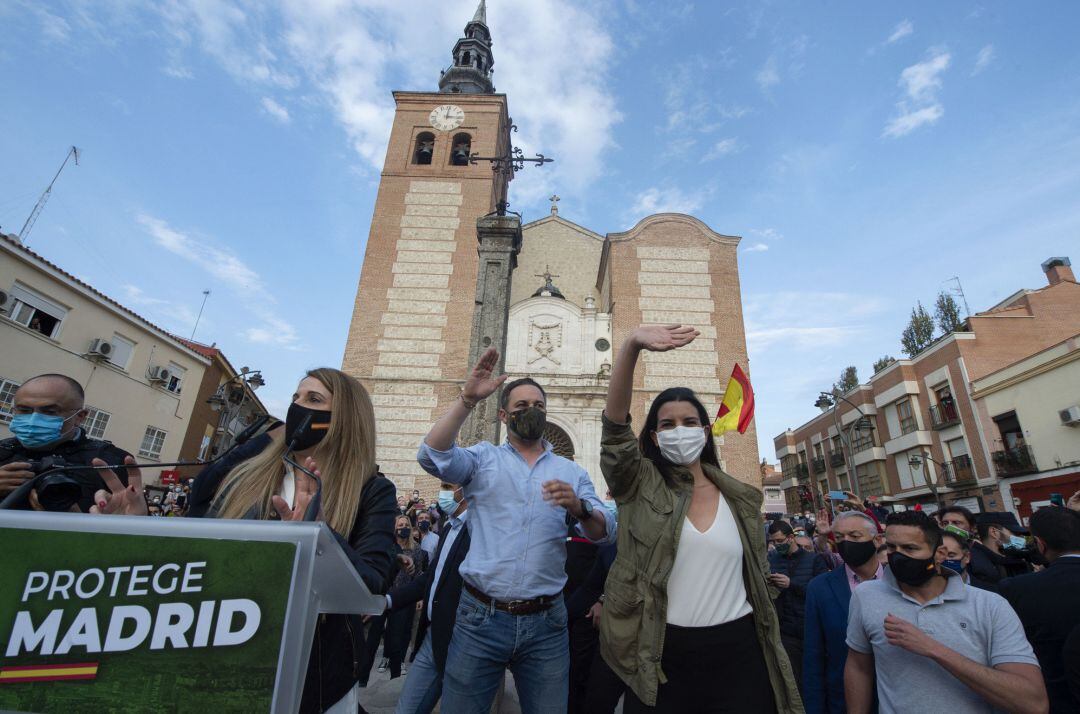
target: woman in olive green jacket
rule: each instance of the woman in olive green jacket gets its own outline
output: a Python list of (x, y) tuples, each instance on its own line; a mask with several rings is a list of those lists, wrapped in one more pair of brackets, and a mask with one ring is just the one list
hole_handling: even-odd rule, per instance
[(601, 467), (619, 509), (618, 554), (607, 578), (601, 628), (601, 654), (630, 689), (623, 709), (626, 714), (641, 712), (781, 712), (785, 714), (803, 711), (790, 664), (781, 644), (778, 623), (772, 601), (777, 592), (766, 582), (768, 571), (760, 512), (762, 492), (727, 475), (720, 468), (706, 410), (691, 390), (677, 387), (663, 391), (653, 402), (640, 437), (636, 439), (629, 425), (634, 369), (641, 350), (660, 352), (687, 346), (700, 333), (686, 326), (641, 326), (626, 340), (613, 367), (603, 422)]

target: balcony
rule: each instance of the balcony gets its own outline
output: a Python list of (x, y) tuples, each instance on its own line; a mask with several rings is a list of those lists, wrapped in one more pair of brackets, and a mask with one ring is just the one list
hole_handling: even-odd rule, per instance
[(944, 480), (947, 485), (954, 486), (976, 482), (976, 477), (971, 459), (969, 455), (961, 455), (944, 464)]
[(942, 402), (929, 408), (931, 424), (934, 430), (940, 430), (958, 424), (960, 420), (955, 403), (951, 401)]
[(1004, 477), (1033, 473), (1038, 471), (1033, 454), (1029, 446), (1024, 445), (992, 452), (992, 458), (998, 475)]
[(815, 457), (812, 462), (812, 469), (814, 474), (818, 474), (822, 473), (826, 471), (826, 461), (824, 457)]
[(830, 452), (829, 461), (830, 465), (834, 468), (844, 466), (846, 460), (843, 452), (838, 450)]
[(809, 473), (808, 469), (807, 464), (803, 463), (798, 463), (796, 467), (795, 471), (797, 479), (801, 480), (809, 477)]

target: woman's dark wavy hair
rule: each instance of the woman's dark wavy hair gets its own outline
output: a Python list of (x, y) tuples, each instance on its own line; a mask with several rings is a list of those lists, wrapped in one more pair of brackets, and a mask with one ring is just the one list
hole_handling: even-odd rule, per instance
[[(688, 402), (695, 407), (702, 425), (709, 425), (711, 421), (704, 406), (691, 389), (683, 387), (672, 387), (661, 392), (652, 403), (639, 437), (639, 447), (643, 455), (652, 461), (666, 481), (673, 483), (672, 471), (677, 465), (665, 458), (658, 447), (653, 441), (652, 434), (657, 429), (659, 409), (668, 402)], [(720, 469), (714, 440), (710, 435), (699, 459)]]

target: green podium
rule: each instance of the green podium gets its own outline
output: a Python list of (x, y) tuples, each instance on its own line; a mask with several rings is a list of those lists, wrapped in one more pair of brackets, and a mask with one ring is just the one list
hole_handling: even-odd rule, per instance
[(205, 519), (132, 517), (0, 511), (0, 711), (59, 712), (295, 712), (299, 705), (317, 616), (321, 613), (376, 614), (383, 612), (384, 597), (370, 593), (325, 524)]

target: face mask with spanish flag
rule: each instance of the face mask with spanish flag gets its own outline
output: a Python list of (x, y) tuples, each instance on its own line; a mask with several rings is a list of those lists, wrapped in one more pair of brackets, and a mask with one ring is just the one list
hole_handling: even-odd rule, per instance
[[(292, 402), (287, 411), (284, 439), (286, 444), (293, 444), (293, 450), (302, 452), (318, 444), (323, 439), (327, 432), (331, 421), (332, 412), (328, 410), (317, 410), (308, 408)], [(311, 418), (306, 429), (299, 431), (299, 427), (303, 424), (309, 414)]]
[(719, 436), (728, 431), (737, 430), (740, 434), (745, 433), (753, 418), (754, 412), (754, 393), (749, 380), (737, 362), (725, 391), (724, 397), (712, 427), (713, 436)]

